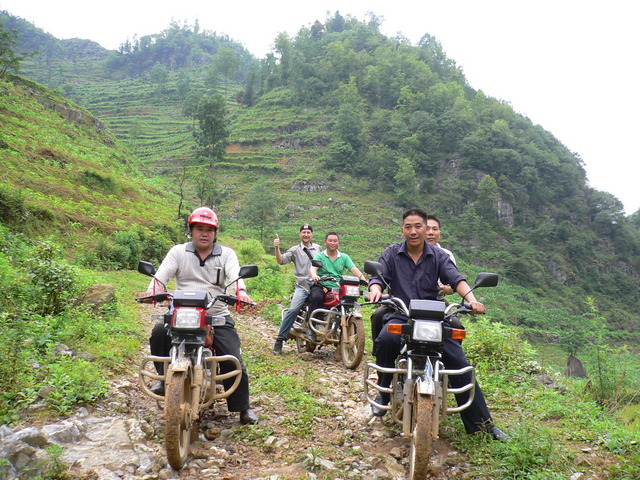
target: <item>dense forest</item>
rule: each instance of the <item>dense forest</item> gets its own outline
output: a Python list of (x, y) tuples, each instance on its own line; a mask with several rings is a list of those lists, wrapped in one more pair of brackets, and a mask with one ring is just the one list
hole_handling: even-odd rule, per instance
[[(467, 263), (500, 272), (506, 279), (567, 308), (572, 317), (584, 311), (588, 296), (596, 297), (596, 305), (615, 330), (640, 331), (636, 310), (640, 307), (640, 212), (625, 218), (621, 202), (612, 195), (589, 187), (581, 159), (545, 130), (503, 103), (469, 86), (460, 67), (446, 55), (442, 45), (427, 33), (415, 47), (402, 37), (392, 38), (381, 35), (375, 14), (363, 21), (337, 13), (301, 29), (293, 38), (281, 33), (274, 41), (274, 51), (263, 59), (253, 58), (242, 45), (216, 32), (201, 31), (198, 25), (172, 23), (163, 33), (125, 40), (117, 51), (106, 51), (88, 40), (57, 40), (31, 24), (4, 12), (0, 18), (5, 28), (18, 30), (18, 49), (41, 53), (23, 63), (23, 74), (69, 96), (105, 122), (112, 132), (136, 150), (144, 168), (154, 168), (175, 179), (191, 171), (191, 201), (215, 197), (221, 210), (239, 208), (247, 186), (198, 185), (197, 175), (217, 169), (260, 172), (260, 178), (274, 177), (270, 190), (286, 202), (295, 184), (326, 184), (333, 190), (357, 184), (373, 195), (349, 197), (360, 209), (387, 210), (394, 219), (404, 207), (420, 205), (444, 219), (448, 243)], [(211, 160), (192, 148), (194, 121), (185, 114), (202, 98), (215, 93), (225, 95), (230, 127), (226, 154)], [(144, 105), (158, 112), (164, 109), (165, 121), (140, 114)], [(305, 215), (290, 215), (285, 203), (280, 223), (296, 222)], [(514, 321), (530, 327), (541, 327), (525, 316)], [(368, 204), (372, 198), (382, 199), (379, 205)], [(282, 164), (285, 153), (295, 160)], [(197, 188), (213, 190), (208, 196)], [(565, 298), (552, 298), (560, 290)]]

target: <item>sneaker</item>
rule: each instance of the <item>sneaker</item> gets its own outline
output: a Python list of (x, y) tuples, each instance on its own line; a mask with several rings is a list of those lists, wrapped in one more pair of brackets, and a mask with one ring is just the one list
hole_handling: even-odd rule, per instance
[(252, 425), (258, 423), (258, 418), (254, 411), (250, 408), (245, 410), (240, 413), (240, 422), (245, 425)]
[(282, 355), (283, 341), (279, 339), (277, 341), (276, 339), (273, 349), (273, 354), (276, 355)]
[(497, 427), (493, 426), (488, 429), (488, 433), (490, 433), (494, 439), (495, 440), (499, 441), (508, 442), (512, 440), (511, 436), (506, 433)]
[[(390, 400), (390, 393), (379, 392), (374, 399), (375, 403), (385, 406), (389, 404)], [(380, 408), (373, 404), (371, 404), (372, 413), (374, 416), (381, 417), (385, 415), (387, 410)]]
[(150, 387), (151, 392), (157, 395), (163, 396), (165, 393), (165, 385), (164, 381), (160, 380), (157, 380), (151, 388)]

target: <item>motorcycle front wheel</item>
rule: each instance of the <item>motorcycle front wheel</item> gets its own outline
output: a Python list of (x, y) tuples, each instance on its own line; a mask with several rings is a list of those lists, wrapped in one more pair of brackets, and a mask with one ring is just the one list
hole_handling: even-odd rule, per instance
[(342, 329), (339, 349), (340, 347), (342, 361), (345, 366), (350, 369), (356, 369), (361, 362), (364, 354), (365, 337), (364, 326), (362, 318), (352, 316), (348, 319), (346, 327)]
[(191, 437), (191, 432), (193, 425), (191, 411), (191, 380), (189, 372), (174, 372), (166, 386), (165, 403), (165, 446), (169, 464), (176, 470), (180, 470), (184, 465), (189, 452), (189, 448)]
[(412, 431), (410, 455), (410, 474), (409, 478), (412, 480), (424, 480), (429, 472), (429, 468), (432, 445), (432, 422), (434, 421), (433, 400), (431, 395), (422, 395), (418, 393), (417, 388), (414, 387), (412, 395), (413, 406), (412, 407)]

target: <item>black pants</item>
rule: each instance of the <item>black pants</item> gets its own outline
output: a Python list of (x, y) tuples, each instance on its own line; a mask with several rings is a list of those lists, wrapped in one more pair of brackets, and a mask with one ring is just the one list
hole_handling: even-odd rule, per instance
[(373, 353), (375, 354), (376, 350), (375, 348), (376, 342), (375, 344), (376, 339), (380, 333), (384, 325), (384, 315), (392, 310), (383, 305), (377, 307), (371, 317), (371, 325), (372, 339), (374, 342), (374, 346)]
[[(214, 339), (213, 346), (216, 355), (233, 355), (239, 360), (242, 367), (242, 374), (240, 382), (237, 388), (227, 399), (227, 407), (230, 412), (240, 412), (250, 408), (249, 393), (249, 384), (247, 371), (242, 361), (240, 339), (231, 317), (227, 316), (225, 326), (214, 327)], [(161, 322), (154, 326), (149, 340), (151, 354), (157, 356), (168, 356), (171, 348), (171, 340), (168, 334), (168, 330)], [(234, 365), (229, 362), (222, 362), (219, 364), (221, 373), (225, 373), (234, 369)], [(223, 382), (225, 389), (231, 387), (234, 382), (234, 376)], [(156, 369), (159, 374), (163, 374), (163, 363), (155, 363)]]
[(308, 314), (310, 317), (313, 312), (318, 309), (323, 308), (324, 304), (324, 298), (325, 294), (323, 286), (317, 283), (311, 284), (310, 290), (309, 303)]
[[(467, 433), (474, 433), (481, 430), (486, 430), (493, 422), (480, 387), (476, 382), (474, 400), (468, 408), (462, 411), (460, 415)], [(401, 335), (393, 334), (380, 326), (381, 330), (375, 341), (374, 349), (376, 357), (376, 363), (383, 367), (394, 367), (396, 359), (400, 352), (401, 344)], [(460, 343), (452, 339), (445, 339), (442, 361), (446, 369), (460, 369), (469, 365)], [(453, 375), (448, 377), (452, 387), (457, 388), (469, 383), (471, 379), (471, 372), (463, 375)], [(381, 386), (389, 387), (394, 374), (378, 372), (378, 381)], [(455, 396), (458, 405), (464, 404), (468, 398), (469, 392), (464, 392)], [(395, 323), (406, 323), (402, 320), (394, 318), (389, 321)]]

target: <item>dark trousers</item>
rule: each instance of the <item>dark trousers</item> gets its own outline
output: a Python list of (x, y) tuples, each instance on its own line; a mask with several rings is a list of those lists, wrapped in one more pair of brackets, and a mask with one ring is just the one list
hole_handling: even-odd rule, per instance
[[(462, 411), (460, 415), (467, 433), (474, 433), (481, 430), (486, 430), (493, 422), (480, 387), (476, 382), (474, 400), (468, 408)], [(390, 333), (381, 327), (381, 330), (375, 341), (374, 349), (377, 365), (385, 367), (394, 367), (396, 359), (400, 352), (401, 346), (401, 335)], [(460, 369), (469, 365), (461, 345), (457, 340), (445, 339), (442, 361), (446, 369)], [(452, 387), (457, 388), (469, 383), (471, 379), (471, 372), (463, 375), (453, 375), (448, 377)], [(381, 386), (389, 387), (394, 375), (386, 373), (378, 373), (378, 381)], [(465, 392), (456, 395), (457, 404), (461, 405), (467, 401), (469, 393)], [(391, 319), (391, 323), (406, 323), (399, 319)]]
[(384, 320), (384, 315), (392, 310), (383, 305), (377, 307), (371, 317), (371, 327), (372, 339), (374, 342), (374, 349), (373, 353), (375, 354), (376, 351), (375, 348), (376, 343), (375, 342), (383, 327), (385, 325)]
[(318, 309), (323, 308), (324, 304), (324, 297), (325, 295), (324, 288), (321, 284), (314, 283), (310, 288), (309, 302), (308, 315), (311, 316), (313, 312)]
[[(237, 389), (227, 398), (227, 407), (230, 412), (240, 412), (250, 408), (249, 393), (249, 383), (247, 371), (242, 361), (240, 339), (231, 316), (226, 316), (227, 322), (224, 326), (214, 327), (214, 338), (213, 347), (216, 355), (233, 355), (239, 360), (242, 367), (242, 374), (240, 382)], [(151, 354), (157, 356), (168, 356), (171, 348), (171, 340), (168, 334), (168, 329), (163, 324), (159, 323), (154, 326), (149, 340)], [(229, 362), (222, 362), (219, 364), (221, 373), (225, 373), (234, 369), (234, 365)], [(234, 376), (223, 382), (225, 389), (232, 387), (234, 380)], [(155, 363), (156, 369), (159, 374), (163, 374), (163, 363)]]

